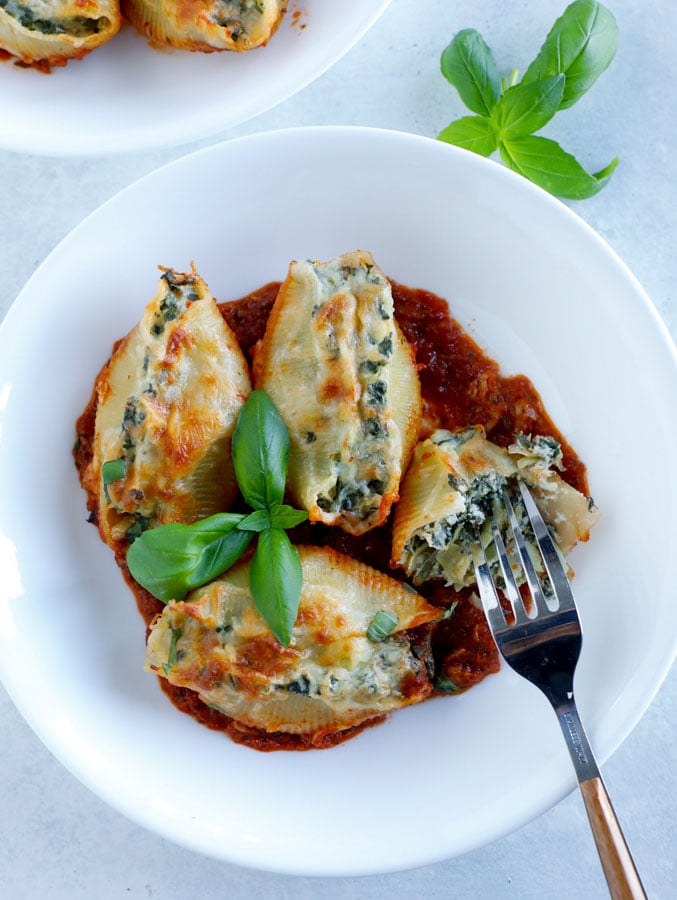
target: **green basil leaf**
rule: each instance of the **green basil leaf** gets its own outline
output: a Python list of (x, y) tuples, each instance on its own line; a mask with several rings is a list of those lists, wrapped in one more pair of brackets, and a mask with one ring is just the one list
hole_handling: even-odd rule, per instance
[(443, 52), (441, 58), (441, 70), (443, 75), (457, 90), (464, 104), (472, 111), (482, 116), (488, 116), (501, 94), (501, 82), (499, 72), (492, 53), (480, 34), (472, 29), (466, 29), (457, 33), (451, 42)]
[(507, 166), (556, 196), (568, 199), (585, 199), (599, 192), (607, 183), (618, 162), (617, 157), (604, 169), (595, 175), (588, 174), (574, 157), (566, 152), (554, 141), (539, 136), (532, 136), (502, 142), (500, 148), (501, 155)]
[(387, 611), (378, 611), (373, 618), (367, 630), (367, 638), (372, 642), (376, 643), (384, 640), (393, 630), (397, 626), (398, 620), (397, 616)]
[(288, 432), (274, 404), (263, 390), (255, 390), (249, 397), (240, 411), (232, 441), (232, 451), (236, 476), (240, 490), (246, 502), (255, 509), (269, 508), (283, 501), (289, 450)]
[(278, 505), (271, 508), (270, 513), (270, 520), (272, 527), (283, 529), (287, 529), (292, 528), (308, 519), (308, 513), (303, 510), (299, 510), (287, 505)]
[(482, 116), (467, 116), (453, 122), (438, 135), (439, 140), (458, 146), (486, 157), (490, 156), (498, 148), (498, 139), (494, 125), (490, 118)]
[(271, 527), (271, 517), (268, 509), (260, 509), (244, 517), (237, 527), (242, 531), (261, 532)]
[(573, 105), (594, 83), (614, 58), (617, 46), (618, 30), (614, 17), (608, 9), (593, 0), (577, 0), (570, 4), (551, 29), (538, 55), (525, 72), (522, 82), (526, 84), (557, 74), (564, 74), (566, 78), (560, 109), (564, 109)]
[(238, 530), (237, 526), (243, 520), (243, 515), (222, 513), (204, 519), (191, 525), (177, 523), (162, 526), (143, 532), (128, 549), (126, 558), (130, 572), (137, 582), (157, 598), (164, 602), (183, 599), (189, 591), (209, 581), (228, 569), (240, 557), (251, 541), (253, 533)]
[(559, 107), (564, 87), (565, 78), (562, 74), (527, 84), (520, 84), (508, 89), (495, 106), (491, 114), (500, 138), (507, 140), (523, 137), (541, 129), (555, 114)]
[(263, 532), (259, 535), (257, 547), (252, 560), (250, 571), (250, 587), (256, 607), (277, 639), (285, 647), (289, 645), (298, 612), (303, 583), (302, 569), (299, 554), (283, 530), (272, 528)]

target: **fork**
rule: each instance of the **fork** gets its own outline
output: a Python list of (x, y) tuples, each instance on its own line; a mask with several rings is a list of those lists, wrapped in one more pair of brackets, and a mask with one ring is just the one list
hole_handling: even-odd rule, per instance
[(523, 572), (531, 597), (531, 606), (528, 614), (517, 584), (508, 553), (495, 519), (491, 523), (491, 532), (503, 581), (502, 592), (511, 607), (513, 620), (509, 622), (503, 612), (486, 553), (478, 534), (473, 550), (476, 578), (483, 607), (499, 651), (510, 666), (544, 693), (555, 710), (569, 750), (611, 896), (615, 900), (636, 900), (647, 897), (617, 819), (579, 716), (574, 698), (573, 680), (582, 642), (582, 631), (571, 586), (561, 557), (526, 485), (518, 479), (519, 492), (536, 539), (556, 604), (546, 596), (529, 553), (519, 520), (507, 491), (503, 491), (503, 501)]

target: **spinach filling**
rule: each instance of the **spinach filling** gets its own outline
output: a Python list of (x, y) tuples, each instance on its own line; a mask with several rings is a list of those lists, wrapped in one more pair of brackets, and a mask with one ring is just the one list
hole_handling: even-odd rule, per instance
[(75, 37), (86, 37), (99, 33), (109, 27), (110, 21), (107, 17), (91, 18), (79, 15), (63, 18), (46, 19), (41, 17), (25, 3), (18, 2), (18, 0), (0, 0), (0, 7), (10, 16), (16, 19), (19, 24), (28, 30), (48, 35), (64, 34)]
[(263, 0), (222, 0), (212, 18), (216, 25), (231, 29), (231, 40), (236, 41), (243, 37), (247, 38), (249, 29), (257, 24), (257, 21), (264, 12)]

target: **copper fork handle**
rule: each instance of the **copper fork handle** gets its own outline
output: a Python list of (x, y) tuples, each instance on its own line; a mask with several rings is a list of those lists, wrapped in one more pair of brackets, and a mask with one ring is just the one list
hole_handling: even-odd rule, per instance
[(580, 788), (610, 893), (613, 900), (646, 900), (646, 895), (607, 792), (600, 776), (580, 782)]

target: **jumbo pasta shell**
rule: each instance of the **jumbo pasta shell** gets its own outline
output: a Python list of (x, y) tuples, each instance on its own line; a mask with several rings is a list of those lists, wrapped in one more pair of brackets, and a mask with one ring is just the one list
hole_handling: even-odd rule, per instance
[(264, 45), (275, 31), (286, 8), (287, 0), (122, 0), (122, 10), (126, 18), (145, 36), (153, 42), (187, 50), (207, 52), (228, 50), (242, 52)]
[(57, 66), (66, 64), (69, 59), (82, 57), (111, 39), (119, 30), (121, 23), (120, 6), (117, 0), (41, 0), (0, 0), (0, 47), (27, 65)]
[(418, 435), (421, 415), (420, 387), (413, 353), (394, 320), (391, 286), (368, 252), (356, 251), (324, 263), (309, 260), (292, 263), (275, 301), (262, 342), (256, 352), (254, 367), (255, 386), (268, 391), (288, 429), (291, 443), (287, 488), (294, 501), (308, 511), (311, 521), (337, 526), (356, 536), (383, 523), (399, 495), (400, 480)]
[(147, 306), (142, 320), (119, 345), (96, 381), (97, 405), (92, 459), (83, 481), (86, 488), (99, 498), (99, 526), (103, 539), (115, 549), (144, 529), (171, 522), (189, 523), (227, 509), (238, 494), (230, 448), (237, 415), (251, 389), (246, 362), (234, 335), (222, 317), (205, 283), (196, 273), (181, 274), (168, 270), (162, 275), (156, 296)]
[[(297, 619), (289, 646), (281, 647), (256, 609), (249, 590), (249, 562), (240, 563), (217, 580), (191, 593), (183, 602), (170, 602), (150, 630), (145, 669), (168, 679), (172, 684), (197, 691), (202, 700), (245, 725), (261, 731), (316, 735), (346, 729), (424, 699), (432, 690), (424, 662), (415, 654), (405, 630), (440, 618), (440, 611), (391, 578), (329, 548), (299, 547), (303, 576), (303, 590)], [(366, 635), (375, 614), (384, 611), (397, 617), (392, 634), (374, 644)]]
[[(495, 562), (489, 526), (492, 515), (504, 532), (507, 521), (500, 495), (508, 480), (518, 474), (532, 489), (536, 503), (544, 519), (550, 526), (562, 553), (567, 554), (579, 540), (587, 540), (590, 529), (598, 517), (598, 511), (589, 499), (566, 483), (552, 467), (562, 459), (559, 444), (550, 437), (523, 435), (507, 450), (487, 440), (482, 426), (476, 426), (453, 433), (440, 429), (415, 449), (413, 460), (403, 482), (400, 501), (395, 512), (393, 524), (392, 565), (402, 567), (417, 585), (438, 577), (458, 589), (473, 584), (475, 579), (471, 548), (478, 536), (489, 548), (489, 563)], [(542, 572), (543, 566), (521, 503), (516, 502), (515, 507), (521, 517), (527, 546), (535, 566)], [(508, 540), (508, 553), (513, 554), (513, 545)]]

